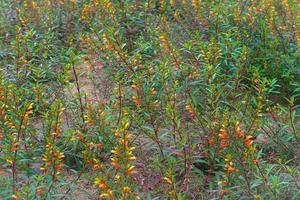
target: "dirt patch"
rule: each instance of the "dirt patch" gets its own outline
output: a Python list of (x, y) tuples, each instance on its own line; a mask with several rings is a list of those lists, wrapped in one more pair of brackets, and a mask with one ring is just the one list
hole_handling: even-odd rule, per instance
[[(78, 79), (80, 90), (83, 96), (89, 98), (93, 102), (101, 102), (106, 101), (109, 99), (112, 89), (113, 85), (113, 81), (107, 76), (106, 69), (103, 63), (87, 56), (86, 58), (84, 58), (82, 63), (75, 66), (75, 70), (78, 77)], [(75, 76), (72, 70), (72, 73), (71, 85), (66, 91), (67, 98), (69, 99), (73, 97), (78, 94)]]
[(95, 181), (91, 180), (92, 176), (93, 178), (92, 174), (88, 173), (78, 174), (72, 173), (71, 171), (65, 170), (62, 175), (63, 175), (64, 179), (67, 183), (67, 184), (59, 188), (60, 192), (62, 193), (63, 199), (67, 199), (70, 198), (74, 200), (78, 200), (87, 199), (85, 200), (93, 199), (97, 199), (98, 195), (97, 194), (97, 189), (91, 184)]

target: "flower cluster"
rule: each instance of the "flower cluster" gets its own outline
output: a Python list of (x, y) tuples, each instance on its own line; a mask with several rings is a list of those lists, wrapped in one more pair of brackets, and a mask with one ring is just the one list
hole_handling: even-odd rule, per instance
[(42, 159), (44, 162), (43, 166), (39, 168), (42, 171), (47, 175), (50, 175), (53, 182), (56, 181), (61, 171), (63, 166), (62, 162), (64, 157), (65, 157), (63, 152), (57, 147), (57, 140), (62, 137), (62, 131), (61, 126), (62, 120), (62, 116), (64, 109), (61, 102), (57, 102), (56, 104), (52, 106), (52, 113), (48, 116), (49, 118), (49, 130), (46, 134), (45, 147), (45, 151), (42, 157)]
[[(133, 199), (138, 200), (139, 198), (138, 194), (134, 192), (134, 188), (132, 188), (130, 184), (132, 181), (132, 177), (136, 172), (135, 167), (133, 163), (137, 158), (132, 154), (135, 148), (130, 145), (130, 141), (131, 135), (128, 130), (129, 126), (129, 122), (127, 120), (123, 120), (120, 128), (116, 130), (115, 135), (116, 142), (116, 146), (110, 151), (113, 155), (110, 165), (115, 169), (115, 173), (114, 186), (109, 186), (109, 177), (101, 177), (97, 177), (94, 182), (95, 186), (99, 188), (101, 192), (100, 197), (102, 198), (106, 198), (111, 200), (116, 199), (120, 199), (124, 200), (129, 199)], [(112, 171), (106, 170), (105, 174), (108, 174), (108, 176), (112, 176), (113, 175)], [(115, 187), (116, 192), (113, 192)]]
[(235, 173), (237, 175), (242, 174), (249, 185), (249, 180), (248, 173), (245, 169), (251, 169), (254, 165), (258, 164), (258, 160), (256, 159), (257, 155), (255, 154), (256, 150), (254, 143), (252, 134), (244, 132), (242, 128), (242, 124), (238, 121), (235, 121), (234, 126), (233, 132), (230, 132), (227, 123), (223, 123), (219, 136), (220, 140), (220, 145), (222, 148), (221, 153), (224, 157), (224, 170), (225, 172), (222, 180), (219, 185), (222, 187), (221, 194), (223, 196), (227, 194), (228, 190), (224, 188), (229, 185)]
[(128, 121), (124, 121), (120, 130), (115, 131), (115, 137), (118, 142), (118, 145), (112, 150), (111, 151), (114, 155), (114, 156), (111, 160), (111, 165), (116, 169), (122, 173), (127, 176), (129, 176), (135, 173), (134, 167), (135, 166), (130, 163), (133, 161), (135, 161), (136, 157), (132, 155), (132, 153), (135, 148), (136, 147), (131, 147), (129, 143), (130, 141), (131, 135), (128, 131), (129, 123)]

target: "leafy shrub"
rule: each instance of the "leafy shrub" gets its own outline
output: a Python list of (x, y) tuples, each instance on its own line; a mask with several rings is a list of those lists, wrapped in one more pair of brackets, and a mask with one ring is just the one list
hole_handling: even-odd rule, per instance
[[(0, 171), (2, 180), (0, 196), (4, 199), (55, 199), (76, 198), (77, 187), (88, 191), (84, 198), (101, 199), (299, 199), (299, 179), (299, 74), (299, 6), (296, 1), (230, 1), (183, 1), (179, 0), (141, 1), (124, 1), (102, 0), (80, 1), (70, 0), (26, 1), (19, 2), (2, 1), (2, 10), (16, 13), (16, 17), (5, 24), (7, 16), (1, 16), (0, 23), (8, 32), (0, 32), (1, 42), (0, 60), (1, 66), (0, 105)], [(95, 83), (104, 75), (113, 86), (109, 99), (97, 101), (85, 84), (92, 82), (94, 90), (105, 82)], [(67, 90), (73, 91), (72, 95), (67, 94)], [(87, 180), (87, 185), (80, 185)]]

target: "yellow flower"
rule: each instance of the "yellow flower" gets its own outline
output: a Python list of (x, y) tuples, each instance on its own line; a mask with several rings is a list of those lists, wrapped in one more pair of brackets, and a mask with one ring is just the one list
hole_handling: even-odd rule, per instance
[(63, 155), (65, 154), (61, 152), (61, 154), (60, 152), (58, 158), (60, 159), (66, 157)]
[(115, 181), (116, 183), (120, 183), (121, 179), (120, 175), (116, 175), (115, 177)]
[(153, 96), (156, 92), (154, 88), (151, 88), (150, 91), (150, 92)]
[(111, 150), (111, 154), (112, 153), (116, 155), (120, 155), (119, 154), (118, 150)]
[(135, 147), (131, 147), (127, 150), (131, 151), (135, 150)]
[(127, 174), (130, 175), (135, 173), (134, 168), (136, 167), (132, 166), (129, 165), (129, 166), (127, 170)]
[(10, 159), (6, 159), (6, 163), (7, 162), (11, 164), (14, 162)]
[(131, 192), (131, 190), (128, 186), (124, 186), (126, 187), (123, 187), (123, 191), (126, 195), (127, 194)]
[(96, 178), (94, 182), (94, 186), (95, 185), (102, 189), (107, 189), (108, 187), (100, 178)]
[(163, 180), (167, 183), (171, 185), (173, 184), (172, 180), (171, 179), (167, 177), (163, 177)]
[(135, 156), (130, 156), (132, 157), (128, 157), (129, 162), (130, 161), (132, 161), (136, 160), (136, 157)]
[(114, 200), (113, 193), (114, 192), (110, 189), (108, 189), (106, 193), (103, 193), (99, 196), (101, 197), (105, 197), (109, 199), (110, 200)]

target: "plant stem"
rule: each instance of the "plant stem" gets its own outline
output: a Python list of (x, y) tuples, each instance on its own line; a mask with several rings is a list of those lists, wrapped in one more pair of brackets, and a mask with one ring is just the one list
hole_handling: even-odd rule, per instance
[(24, 121), (24, 119), (26, 114), (26, 110), (25, 108), (24, 114), (22, 116), (19, 127), (18, 126), (17, 139), (17, 145), (18, 145), (14, 152), (12, 167), (13, 181), (13, 187), (12, 185), (13, 194), (17, 193), (16, 192), (17, 173), (16, 165), (17, 163), (17, 155), (19, 147), (19, 142), (22, 128)]

